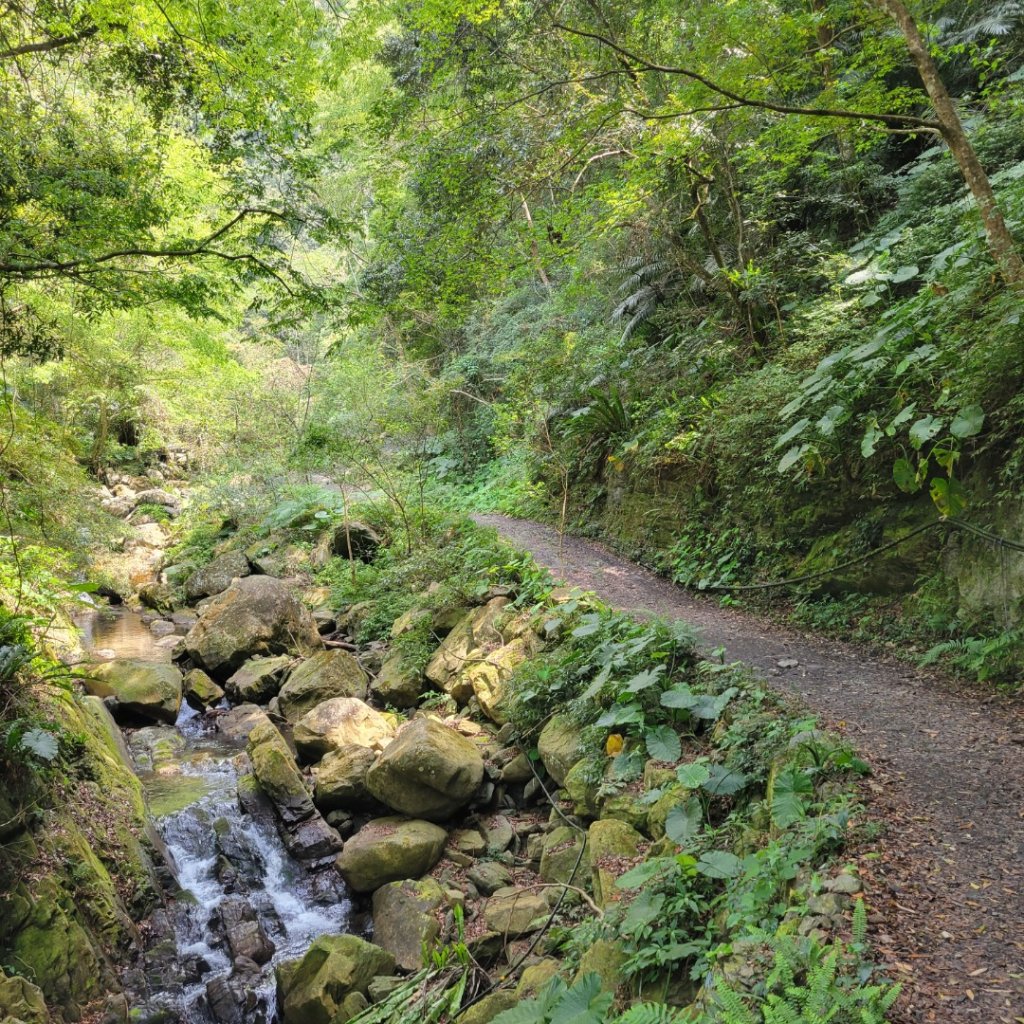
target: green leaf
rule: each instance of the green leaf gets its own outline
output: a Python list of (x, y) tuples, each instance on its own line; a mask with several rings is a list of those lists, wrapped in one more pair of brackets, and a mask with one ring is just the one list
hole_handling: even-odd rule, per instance
[(878, 443), (884, 436), (883, 431), (879, 429), (877, 420), (873, 419), (869, 425), (865, 433), (861, 443), (861, 455), (865, 458), (870, 458), (875, 452)]
[(944, 422), (929, 414), (917, 420), (911, 427), (909, 431), (909, 435), (912, 445), (919, 450), (925, 443), (941, 431)]
[(918, 275), (920, 268), (916, 265), (905, 265), (898, 268), (892, 275), (891, 282), (897, 284), (902, 283), (911, 279)]
[(674, 709), (690, 710), (702, 699), (697, 695), (693, 694), (689, 687), (684, 684), (679, 684), (662, 693), (659, 701), (663, 707)]
[(693, 763), (677, 767), (676, 774), (678, 781), (685, 787), (692, 790), (699, 789), (710, 777), (710, 772), (707, 765), (699, 763)]
[(664, 665), (659, 665), (651, 669), (643, 671), (636, 675), (626, 683), (625, 691), (631, 693), (636, 693), (646, 689), (658, 682), (659, 679), (664, 672)]
[(794, 446), (787, 451), (780, 460), (777, 467), (777, 471), (781, 473), (785, 472), (798, 462), (810, 448), (811, 446), (805, 443), (804, 445)]
[(595, 724), (601, 728), (609, 728), (622, 725), (633, 724), (638, 724), (643, 721), (643, 712), (641, 706), (635, 702), (624, 705), (617, 705), (600, 716)]
[(669, 762), (677, 761), (681, 755), (681, 743), (679, 735), (669, 725), (661, 725), (647, 732), (645, 736), (645, 742), (648, 754), (653, 760)]
[(742, 862), (738, 857), (728, 851), (711, 851), (701, 856), (697, 864), (697, 871), (707, 877), (715, 879), (727, 879), (736, 877), (742, 872)]
[(621, 928), (624, 933), (634, 935), (657, 918), (661, 913), (665, 900), (665, 895), (642, 892), (630, 905), (622, 921)]
[(661, 874), (669, 867), (673, 865), (671, 858), (660, 857), (645, 861), (618, 877), (615, 882), (617, 888), (625, 890), (641, 888), (656, 877)]
[(678, 845), (686, 845), (698, 832), (703, 821), (703, 811), (699, 800), (695, 797), (691, 797), (683, 804), (672, 808), (667, 815), (665, 825), (665, 833), (672, 842)]
[(941, 514), (945, 516), (958, 516), (966, 506), (966, 494), (960, 482), (955, 478), (948, 479), (940, 478), (934, 478), (930, 485), (930, 496)]
[(20, 745), (29, 751), (36, 757), (46, 762), (53, 762), (59, 755), (59, 743), (56, 736), (50, 731), (40, 728), (34, 728), (24, 733), (20, 738)]
[(710, 794), (723, 796), (734, 795), (744, 788), (749, 780), (744, 773), (736, 769), (729, 769), (717, 764), (709, 766), (709, 777), (702, 785), (703, 789)]
[(912, 493), (918, 490), (920, 486), (915, 470), (909, 461), (904, 458), (900, 458), (893, 464), (893, 479), (897, 486), (906, 493)]
[(802, 418), (794, 424), (780, 437), (776, 441), (774, 447), (779, 448), (791, 441), (804, 431), (811, 421), (807, 418)]
[(949, 430), (953, 436), (961, 439), (975, 436), (981, 431), (986, 415), (979, 404), (971, 404), (961, 408), (953, 420)]
[(774, 784), (771, 805), (772, 820), (779, 828), (785, 828), (804, 817), (810, 798), (813, 794), (813, 781), (807, 773), (799, 769), (788, 769), (778, 773)]

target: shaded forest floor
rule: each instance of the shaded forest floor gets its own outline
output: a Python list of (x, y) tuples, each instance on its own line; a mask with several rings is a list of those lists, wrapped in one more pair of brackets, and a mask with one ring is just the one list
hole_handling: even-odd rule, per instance
[(874, 770), (863, 791), (869, 819), (884, 831), (880, 844), (864, 843), (858, 862), (867, 885), (876, 945), (890, 974), (905, 985), (894, 1019), (902, 1024), (1024, 1022), (1024, 711), (1019, 702), (970, 689), (848, 645), (805, 635), (688, 593), (591, 541), (560, 536), (552, 527), (497, 515), (475, 517), (527, 551), (565, 583), (590, 590), (617, 609), (683, 621), (694, 627), (705, 650), (724, 648), (726, 660), (744, 662), (779, 689), (794, 694), (853, 743)]

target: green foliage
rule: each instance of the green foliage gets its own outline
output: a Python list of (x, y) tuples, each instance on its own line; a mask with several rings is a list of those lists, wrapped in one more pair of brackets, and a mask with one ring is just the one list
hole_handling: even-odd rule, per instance
[(604, 1024), (614, 996), (601, 990), (600, 976), (592, 973), (585, 975), (570, 987), (559, 977), (553, 978), (535, 998), (523, 1000), (514, 1008), (504, 1011), (494, 1019), (494, 1024)]

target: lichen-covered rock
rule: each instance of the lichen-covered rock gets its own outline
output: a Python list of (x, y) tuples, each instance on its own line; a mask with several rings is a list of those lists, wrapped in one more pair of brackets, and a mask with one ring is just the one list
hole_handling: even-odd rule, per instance
[(438, 882), (430, 877), (419, 880), (406, 880), (389, 883), (378, 888), (373, 895), (374, 940), (384, 949), (393, 955), (398, 966), (404, 970), (415, 971), (423, 967), (424, 949), (429, 950), (439, 935), (440, 929), (436, 911), (446, 903), (446, 895)]
[(399, 651), (394, 651), (385, 659), (377, 675), (370, 684), (371, 691), (379, 702), (398, 708), (409, 708), (415, 706), (424, 688), (424, 681), (422, 673), (409, 667)]
[(596, 818), (599, 813), (599, 802), (598, 791), (600, 787), (600, 780), (594, 780), (591, 776), (590, 766), (586, 760), (580, 760), (568, 771), (563, 781), (563, 786), (573, 804), (573, 812), (578, 815), (589, 818)]
[(591, 973), (598, 974), (603, 991), (615, 993), (622, 979), (622, 969), (627, 959), (627, 955), (617, 943), (611, 940), (599, 939), (590, 944), (581, 959), (574, 983)]
[(312, 816), (316, 812), (304, 780), (284, 739), (270, 720), (265, 718), (251, 730), (248, 739), (248, 755), (253, 767), (253, 771), (261, 789), (272, 802), (283, 822), (293, 825)]
[(615, 819), (626, 822), (638, 831), (646, 831), (648, 826), (649, 808), (642, 800), (640, 795), (628, 791), (611, 794), (601, 800), (600, 817), (604, 819)]
[(266, 712), (255, 704), (242, 704), (230, 709), (216, 719), (216, 725), (217, 731), (230, 740), (241, 743), (247, 740), (253, 729), (257, 725), (268, 720)]
[(348, 652), (341, 650), (323, 650), (295, 667), (288, 676), (280, 691), (279, 698), (281, 714), (290, 721), (296, 722), (316, 706), (333, 698), (348, 697), (366, 700), (369, 677), (357, 660)]
[(460, 1024), (490, 1024), (500, 1014), (517, 1006), (520, 1000), (514, 992), (503, 990), (487, 995), (479, 1002), (473, 1005), (459, 1017)]
[(476, 744), (434, 719), (424, 717), (412, 720), (403, 726), (367, 774), (367, 786), (372, 794), (387, 806), (402, 813), (433, 820), (443, 820), (468, 803), (477, 792), (483, 779), (483, 759)]
[(488, 927), (511, 939), (527, 934), (542, 927), (550, 915), (550, 909), (547, 901), (543, 895), (527, 888), (517, 887), (510, 887), (497, 890), (488, 900), (483, 909), (484, 917)]
[(594, 821), (588, 832), (588, 849), (595, 902), (602, 907), (619, 900), (622, 894), (615, 888), (615, 880), (635, 865), (639, 857), (644, 837), (627, 823), (614, 819)]
[(185, 638), (186, 651), (196, 664), (218, 679), (225, 679), (249, 658), (258, 655), (295, 654), (310, 656), (323, 648), (315, 623), (308, 609), (300, 603), (287, 586), (279, 580), (265, 576), (250, 576), (239, 580), (214, 599)]
[(170, 613), (173, 609), (176, 601), (176, 595), (174, 589), (168, 584), (151, 581), (139, 586), (138, 593), (139, 602), (142, 606), (162, 614)]
[(315, 769), (315, 781), (314, 802), (322, 812), (340, 809), (361, 808), (374, 805), (374, 801), (366, 786), (366, 774), (378, 756), (371, 748), (360, 746), (348, 746), (329, 752)]
[(551, 883), (570, 884), (585, 890), (590, 890), (590, 864), (584, 849), (584, 837), (578, 830), (565, 826), (559, 826), (544, 836), (539, 871), (540, 877), (545, 881)]
[(228, 678), (224, 688), (231, 700), (240, 703), (264, 704), (277, 694), (281, 686), (282, 679), (292, 660), (287, 654), (272, 657), (254, 657), (245, 662), (241, 667)]
[(559, 973), (559, 961), (552, 958), (546, 958), (523, 969), (515, 993), (518, 999), (523, 1000), (534, 997)]
[(339, 697), (318, 704), (297, 722), (294, 729), (294, 740), (300, 755), (311, 761), (318, 760), (331, 751), (352, 746), (361, 746), (379, 751), (392, 740), (396, 730), (392, 720), (357, 698)]
[(353, 935), (322, 936), (314, 941), (301, 960), (283, 963), (277, 967), (278, 1006), (283, 1024), (342, 1024), (350, 1018), (343, 1009), (347, 997), (354, 993), (365, 996), (370, 983), (376, 976), (393, 973), (395, 968), (394, 958), (384, 950)]
[(338, 869), (350, 887), (357, 892), (370, 892), (389, 882), (420, 877), (433, 868), (442, 855), (447, 838), (445, 830), (429, 822), (398, 817), (385, 817), (369, 821), (353, 838), (349, 839), (336, 862)]
[(0, 972), (0, 1021), (20, 1022), (20, 1024), (49, 1024), (50, 1019), (42, 992), (38, 987), (26, 979), (18, 976), (9, 977)]
[(208, 674), (200, 669), (193, 669), (186, 673), (183, 679), (183, 690), (184, 698), (189, 705), (197, 710), (202, 711), (219, 703), (224, 697), (224, 690), (210, 678)]
[(450, 632), (429, 662), (425, 672), (428, 679), (462, 704), (474, 696), (471, 683), (464, 676), (464, 670), (468, 662), (484, 660), (487, 651), (502, 645), (502, 639), (494, 625), (503, 608), (509, 603), (507, 598), (499, 597), (493, 599), (483, 606), (467, 613)]
[(218, 556), (205, 566), (190, 575), (185, 581), (184, 588), (187, 599), (191, 602), (204, 597), (217, 595), (228, 589), (234, 579), (250, 576), (251, 568), (243, 552), (235, 550)]
[(112, 697), (116, 699), (115, 713), (174, 724), (180, 709), (183, 685), (181, 672), (171, 664), (125, 659), (90, 666), (81, 682), (88, 693), (102, 697)]
[(506, 866), (496, 861), (479, 861), (467, 870), (467, 878), (484, 895), (490, 895), (501, 889), (509, 887), (512, 883), (512, 874)]
[(462, 692), (467, 683), (485, 715), (497, 724), (504, 724), (508, 719), (504, 706), (506, 684), (514, 669), (536, 653), (540, 646), (539, 640), (531, 633), (527, 636), (519, 637), (487, 654), (483, 660), (468, 663), (453, 686), (453, 691)]
[(581, 758), (584, 752), (580, 729), (563, 715), (556, 714), (545, 725), (538, 738), (538, 751), (542, 761), (549, 774), (559, 785), (563, 785), (570, 770)]

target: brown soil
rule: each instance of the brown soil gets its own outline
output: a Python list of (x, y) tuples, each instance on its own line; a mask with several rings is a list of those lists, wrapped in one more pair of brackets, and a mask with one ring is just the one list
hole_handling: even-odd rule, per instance
[(611, 606), (627, 611), (685, 621), (695, 627), (704, 649), (725, 648), (726, 659), (746, 662), (779, 689), (797, 695), (830, 725), (844, 733), (873, 766), (874, 775), (864, 790), (869, 814), (886, 829), (876, 851), (863, 851), (859, 864), (868, 884), (877, 947), (889, 973), (903, 983), (904, 993), (891, 1019), (901, 1024), (1016, 1024), (1024, 1021), (1024, 709), (1021, 702), (976, 691), (849, 645), (805, 635), (688, 593), (593, 542), (558, 535), (554, 528), (491, 514), (476, 518), (524, 549), (566, 583), (594, 591)]

